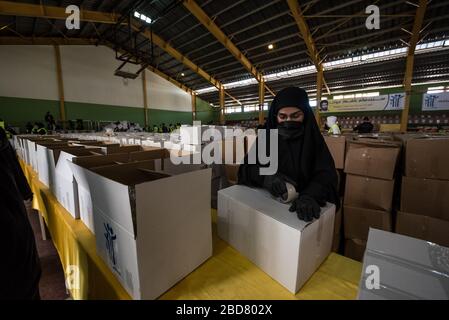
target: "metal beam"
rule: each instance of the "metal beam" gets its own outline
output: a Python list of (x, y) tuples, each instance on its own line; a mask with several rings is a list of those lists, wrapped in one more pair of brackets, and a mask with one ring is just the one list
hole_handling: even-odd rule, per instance
[[(287, 0), (290, 9), (295, 20), (301, 35), (305, 43), (309, 53), (309, 55), (318, 72), (323, 71), (322, 63), (322, 59), (320, 58), (319, 53), (316, 47), (308, 26), (303, 15), (301, 8), (298, 3), (298, 0)], [(326, 83), (323, 75), (322, 79), (323, 83)], [(331, 94), (329, 90), (327, 94)], [(328, 88), (327, 84), (325, 88)]]
[(406, 63), (406, 67), (403, 85), (404, 85), (405, 93), (404, 109), (401, 115), (401, 124), (400, 128), (401, 132), (406, 132), (407, 130), (409, 110), (410, 105), (411, 91), (411, 87), (413, 76), (414, 59), (415, 55), (416, 44), (418, 43), (422, 26), (427, 8), (428, 0), (419, 0), (419, 5), (416, 11), (412, 33), (409, 44)]
[[(49, 6), (7, 1), (0, 1), (0, 14), (3, 15), (22, 16), (29, 17), (35, 17), (51, 19), (66, 19), (68, 15), (66, 13), (64, 7)], [(80, 10), (80, 20), (85, 21), (108, 24), (115, 24), (118, 16), (114, 13), (92, 11), (86, 10)]]
[(71, 38), (49, 37), (0, 37), (0, 45), (93, 45), (96, 43), (97, 39), (77, 38)]
[(228, 37), (215, 23), (202, 9), (194, 0), (184, 0), (183, 3), (184, 5), (214, 37), (243, 65), (245, 69), (249, 71), (259, 82), (263, 81), (263, 75), (255, 67), (243, 53), (237, 47)]

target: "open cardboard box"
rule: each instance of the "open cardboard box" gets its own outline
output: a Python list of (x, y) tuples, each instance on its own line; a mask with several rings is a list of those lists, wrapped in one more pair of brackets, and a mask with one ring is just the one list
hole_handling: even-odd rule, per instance
[(47, 144), (37, 144), (37, 153), (39, 176), (39, 180), (45, 185), (56, 195), (54, 190), (55, 185), (56, 167), (59, 157), (61, 150), (81, 150), (85, 148), (81, 146), (75, 146), (64, 144), (55, 143), (50, 144), (46, 143)]
[(330, 253), (333, 239), (335, 211), (335, 205), (329, 204), (322, 208), (320, 218), (310, 223), (299, 220), (296, 214), (289, 213), (289, 205), (281, 203), (271, 197), (269, 193), (262, 189), (254, 189), (240, 184), (218, 191), (218, 235), (292, 293), (296, 294)]
[(66, 147), (70, 147), (67, 142), (59, 141), (52, 141), (46, 140), (44, 141), (38, 141), (34, 142), (36, 150), (35, 155), (37, 166), (38, 167), (34, 170), (38, 173), (39, 179), (42, 182), (48, 187), (50, 186), (48, 177), (50, 168), (49, 167), (49, 161), (50, 159), (47, 154), (47, 147), (54, 146), (60, 148)]
[(71, 214), (73, 218), (77, 219), (81, 218), (90, 230), (92, 226), (86, 218), (86, 215), (81, 216), (81, 212), (78, 198), (79, 188), (68, 163), (73, 161), (74, 158), (89, 157), (101, 154), (101, 148), (96, 149), (92, 148), (87, 149), (83, 147), (78, 148), (70, 148), (51, 150), (48, 152), (55, 154), (56, 151), (57, 160), (54, 175), (54, 181), (53, 192), (61, 205)]
[(97, 251), (131, 296), (135, 299), (155, 299), (191, 272), (211, 256), (212, 250), (211, 218), (210, 211), (210, 191), (211, 169), (199, 170), (171, 176), (163, 171), (153, 171), (154, 161), (145, 161), (94, 168), (87, 170), (74, 163), (70, 164), (78, 182), (91, 192), (92, 199)]

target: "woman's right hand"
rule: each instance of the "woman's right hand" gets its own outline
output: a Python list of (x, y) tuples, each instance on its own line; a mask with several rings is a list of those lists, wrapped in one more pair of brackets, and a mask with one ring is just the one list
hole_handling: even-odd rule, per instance
[(277, 174), (273, 174), (275, 175), (265, 176), (263, 185), (265, 189), (266, 189), (275, 197), (280, 197), (286, 193), (287, 193), (287, 188), (285, 180), (279, 175)]

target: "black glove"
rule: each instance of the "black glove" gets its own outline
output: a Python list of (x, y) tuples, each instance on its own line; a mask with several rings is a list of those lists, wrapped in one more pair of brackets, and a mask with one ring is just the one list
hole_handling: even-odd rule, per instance
[(288, 192), (287, 189), (285, 180), (280, 176), (280, 175), (277, 174), (269, 176), (265, 176), (263, 185), (265, 189), (267, 189), (273, 196), (278, 197), (279, 197)]
[(314, 218), (318, 219), (320, 215), (321, 208), (315, 199), (307, 195), (302, 195), (294, 201), (289, 209), (290, 212), (295, 212), (296, 210), (299, 219), (308, 222), (312, 221)]

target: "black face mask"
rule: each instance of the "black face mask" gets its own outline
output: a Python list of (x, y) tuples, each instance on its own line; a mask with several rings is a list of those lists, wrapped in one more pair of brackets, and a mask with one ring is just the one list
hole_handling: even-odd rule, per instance
[(294, 139), (298, 138), (303, 135), (304, 130), (304, 126), (302, 122), (294, 121), (285, 121), (278, 124), (278, 133), (281, 137), (282, 138), (286, 140)]

